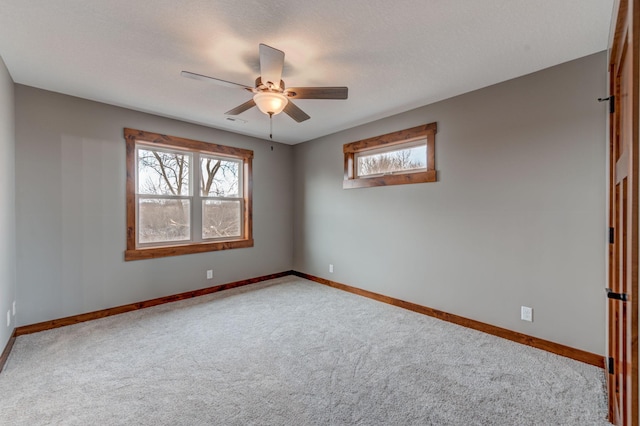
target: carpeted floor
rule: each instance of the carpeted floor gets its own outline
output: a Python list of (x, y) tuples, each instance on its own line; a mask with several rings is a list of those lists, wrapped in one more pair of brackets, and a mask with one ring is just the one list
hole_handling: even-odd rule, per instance
[(452, 425), (607, 425), (603, 370), (562, 357), (294, 277), (287, 277), (259, 284), (18, 338), (0, 379), (0, 425)]

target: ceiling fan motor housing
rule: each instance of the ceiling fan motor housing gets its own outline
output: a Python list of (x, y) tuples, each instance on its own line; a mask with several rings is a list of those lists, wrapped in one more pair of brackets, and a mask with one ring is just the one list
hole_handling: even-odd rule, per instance
[(261, 75), (255, 79), (255, 90), (260, 91), (270, 91), (282, 93), (285, 89), (285, 84), (283, 80), (280, 80), (279, 88), (275, 86), (272, 82), (263, 82)]

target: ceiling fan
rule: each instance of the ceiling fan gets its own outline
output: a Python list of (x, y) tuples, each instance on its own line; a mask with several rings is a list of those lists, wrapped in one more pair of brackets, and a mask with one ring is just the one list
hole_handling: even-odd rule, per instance
[(226, 112), (225, 115), (238, 115), (255, 106), (262, 112), (270, 116), (276, 115), (283, 111), (297, 122), (306, 121), (311, 117), (294, 104), (290, 99), (334, 99), (343, 100), (348, 98), (348, 87), (299, 87), (285, 88), (285, 84), (281, 79), (284, 63), (284, 52), (261, 43), (259, 49), (260, 71), (261, 75), (255, 80), (255, 88), (245, 85), (186, 71), (181, 72), (181, 76), (197, 80), (208, 81), (226, 87), (243, 89), (253, 93), (252, 99)]

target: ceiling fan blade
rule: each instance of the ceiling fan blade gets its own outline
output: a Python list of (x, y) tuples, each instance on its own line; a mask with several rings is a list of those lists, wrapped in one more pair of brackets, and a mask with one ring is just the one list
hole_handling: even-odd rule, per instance
[(248, 86), (219, 79), (207, 76), (186, 71), (182, 71), (181, 76), (197, 80), (203, 81), (210, 82), (223, 86), (233, 88), (254, 89)]
[(298, 99), (348, 99), (348, 87), (294, 87), (286, 89), (285, 95), (291, 98)]
[(272, 82), (275, 87), (279, 87), (281, 79), (284, 62), (284, 52), (266, 45), (261, 43), (259, 46), (260, 68), (262, 83)]
[(255, 106), (256, 105), (254, 100), (250, 98), (250, 100), (224, 113), (227, 115), (237, 115)]
[(302, 122), (310, 119), (310, 116), (308, 115), (291, 101), (289, 100), (283, 111), (297, 122)]

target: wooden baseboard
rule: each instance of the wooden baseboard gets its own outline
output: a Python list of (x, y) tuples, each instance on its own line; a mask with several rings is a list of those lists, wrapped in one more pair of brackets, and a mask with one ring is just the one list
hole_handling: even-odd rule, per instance
[(438, 310), (354, 287), (293, 270), (293, 275), (335, 288), (419, 313), (490, 334), (566, 357), (598, 367), (604, 368), (605, 360), (603, 356), (524, 334)]
[(16, 330), (14, 329), (9, 339), (5, 348), (0, 356), (0, 371), (1, 373), (9, 356), (15, 341), (16, 337)]
[(79, 323), (137, 310), (172, 302), (210, 294), (229, 289), (243, 286), (290, 275), (294, 272), (292, 270), (278, 273), (267, 275), (220, 285), (182, 293), (149, 300), (82, 314), (67, 317), (19, 327), (16, 328), (14, 332), (16, 336), (24, 335), (61, 327)]

